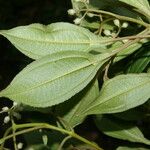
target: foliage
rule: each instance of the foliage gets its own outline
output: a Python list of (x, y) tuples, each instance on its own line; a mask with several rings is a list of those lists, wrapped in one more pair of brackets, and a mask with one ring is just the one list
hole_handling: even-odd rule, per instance
[[(27, 150), (34, 149), (50, 149), (55, 150), (68, 149), (92, 149), (103, 150), (102, 143), (95, 143), (88, 140), (77, 134), (74, 129), (84, 122), (86, 117), (93, 118), (95, 125), (103, 134), (118, 139), (128, 141), (126, 145), (117, 145), (118, 149), (145, 149), (150, 145), (150, 141), (145, 133), (142, 133), (143, 128), (138, 125), (139, 122), (150, 124), (150, 111), (149, 107), (150, 89), (150, 69), (149, 65), (150, 61), (150, 23), (150, 6), (148, 0), (132, 0), (72, 0), (72, 9), (68, 9), (68, 14), (77, 17), (73, 20), (75, 24), (63, 22), (52, 23), (51, 25), (34, 24), (16, 27), (8, 30), (0, 30), (0, 35), (6, 37), (20, 52), (34, 60), (22, 70), (5, 89), (0, 92), (1, 102), (4, 97), (14, 101), (12, 108), (3, 107), (1, 113), (9, 113), (4, 119), (4, 123), (11, 121), (11, 127), (6, 130), (3, 136), (0, 140), (1, 149), (5, 149), (5, 142), (9, 139), (13, 137), (14, 149), (17, 150), (23, 147)], [(27, 143), (27, 146), (16, 143), (18, 135), (22, 135)], [(28, 121), (24, 115), (21, 123), (19, 123), (20, 114), (29, 114), (31, 115)], [(31, 142), (27, 133), (33, 131), (30, 136), (42, 140)], [(135, 144), (131, 147), (131, 142), (136, 143), (142, 143), (141, 145)], [(36, 116), (33, 112), (42, 116), (42, 118)], [(55, 141), (49, 141), (54, 136)], [(64, 133), (66, 135), (61, 135), (56, 132)], [(38, 130), (44, 129), (41, 134)], [(71, 137), (77, 140), (70, 140)], [(143, 113), (139, 114), (142, 109)]]

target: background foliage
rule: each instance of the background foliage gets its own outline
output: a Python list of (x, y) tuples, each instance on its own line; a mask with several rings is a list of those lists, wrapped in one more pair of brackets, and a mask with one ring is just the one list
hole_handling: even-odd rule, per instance
[[(12, 126), (12, 139), (6, 141), (5, 145), (0, 146), (5, 148), (19, 150), (19, 143), (23, 149), (30, 150), (31, 148), (39, 150), (52, 149), (52, 150), (61, 149), (94, 149), (114, 149), (121, 150), (140, 149), (144, 150), (149, 149), (150, 141), (150, 117), (149, 100), (150, 82), (149, 70), (150, 58), (149, 54), (150, 18), (150, 12), (149, 1), (145, 0), (138, 0), (136, 4), (133, 0), (101, 0), (81, 1), (73, 1), (46, 0), (42, 1), (38, 0), (22, 0), (6, 1), (0, 0), (0, 34), (4, 36), (0, 38), (0, 88), (5, 90), (0, 93), (0, 97), (4, 96), (5, 98), (1, 98), (1, 108), (0, 125), (1, 123), (0, 143), (4, 143), (3, 135), (7, 132), (8, 127)], [(32, 132), (15, 137), (14, 135), (17, 130), (26, 127), (35, 129), (40, 129)], [(74, 16), (68, 16), (67, 10), (72, 8), (76, 11)], [(10, 123), (6, 116), (8, 112), (3, 111), (6, 106), (11, 108), (8, 113), (11, 118)], [(29, 92), (30, 88), (38, 86), (42, 83), (41, 89)], [(56, 22), (72, 22), (73, 18), (75, 23), (83, 27), (79, 27), (68, 23), (53, 23)], [(45, 86), (42, 82), (51, 78), (49, 85)], [(8, 98), (27, 105), (18, 104), (12, 103)], [(14, 28), (21, 25), (27, 25), (35, 22), (42, 23)], [(54, 43), (48, 45), (43, 42), (48, 39)], [(70, 135), (76, 139), (73, 139), (69, 136), (56, 132), (59, 131)], [(11, 45), (4, 37), (6, 37), (14, 46)], [(47, 27), (40, 24), (51, 24)], [(56, 29), (58, 33), (51, 34)], [(9, 84), (15, 76), (13, 83)], [(53, 71), (48, 71), (49, 66)], [(15, 28), (12, 31), (6, 29)], [(47, 51), (41, 52), (41, 48)], [(35, 108), (38, 107), (45, 107), (50, 106), (46, 108)], [(97, 143), (100, 147), (95, 144), (89, 141)], [(19, 96), (19, 92), (24, 93)], [(50, 91), (53, 96), (49, 96)], [(65, 139), (67, 142), (63, 146)], [(34, 62), (33, 63), (33, 59), (38, 59)], [(23, 92), (27, 90), (28, 94)], [(58, 78), (52, 79), (58, 76)], [(47, 128), (42, 130), (41, 128)]]

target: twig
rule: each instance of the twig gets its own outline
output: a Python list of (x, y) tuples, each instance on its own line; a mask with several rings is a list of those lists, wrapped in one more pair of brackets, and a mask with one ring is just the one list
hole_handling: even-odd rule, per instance
[(68, 140), (73, 137), (69, 136), (66, 136), (68, 137), (65, 137), (59, 146), (58, 150), (62, 150), (63, 147), (67, 140)]

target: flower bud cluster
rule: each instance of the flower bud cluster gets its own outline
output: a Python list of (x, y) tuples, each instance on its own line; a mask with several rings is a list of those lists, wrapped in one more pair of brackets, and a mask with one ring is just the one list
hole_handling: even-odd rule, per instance
[(118, 19), (114, 19), (116, 20), (113, 20), (115, 26), (123, 28), (127, 28), (129, 24), (127, 23), (129, 22), (123, 22), (121, 26), (121, 24), (119, 20)]

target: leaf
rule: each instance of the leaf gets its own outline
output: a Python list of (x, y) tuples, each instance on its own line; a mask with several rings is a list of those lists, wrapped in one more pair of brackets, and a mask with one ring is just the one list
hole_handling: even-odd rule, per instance
[(106, 81), (103, 86), (100, 93), (99, 97), (98, 97), (84, 113), (89, 114), (96, 114), (113, 113), (122, 112), (140, 105), (146, 102), (150, 97), (150, 74), (142, 73), (144, 74), (134, 74), (120, 75)]
[(116, 149), (118, 150), (150, 150), (146, 148), (144, 148), (140, 147), (142, 148), (138, 147), (134, 148), (135, 147), (127, 147), (123, 146), (125, 147), (121, 146)]
[(103, 116), (102, 118), (98, 116), (95, 119), (96, 126), (97, 126), (99, 130), (103, 132), (103, 133), (107, 135), (118, 139), (127, 140), (132, 142), (136, 142), (143, 143), (149, 145), (150, 145), (150, 141), (144, 137), (144, 136), (141, 131), (140, 131), (138, 127), (134, 126), (131, 124), (124, 121), (120, 121), (116, 119), (111, 117), (112, 116)]
[(118, 0), (132, 6), (138, 9), (144, 13), (148, 16), (150, 17), (149, 13), (150, 15), (150, 6), (148, 1), (146, 0), (136, 0), (136, 3), (135, 0)]
[(76, 95), (68, 101), (57, 106), (56, 107), (55, 109), (58, 116), (59, 116), (69, 124), (72, 128), (78, 125), (83, 121), (86, 116), (82, 115), (84, 116), (81, 115), (83, 111), (89, 107), (94, 100), (98, 97), (99, 93), (98, 81), (96, 79), (96, 81), (88, 86), (82, 91)]
[(105, 39), (105, 38), (97, 36), (88, 30), (84, 28), (71, 24), (61, 22), (63, 23), (55, 23), (45, 26), (46, 25), (37, 24), (33, 24), (26, 26), (22, 26), (18, 27), (8, 30), (2, 30), (1, 29), (0, 34), (7, 38), (15, 47), (23, 53), (31, 58), (36, 59), (37, 59), (44, 56), (61, 51), (83, 51), (88, 52), (94, 49), (95, 48), (104, 47), (104, 44), (101, 43), (106, 40)]
[(67, 100), (80, 91), (93, 79), (100, 67), (107, 61), (110, 54), (106, 54), (94, 55), (81, 52), (61, 52), (51, 55), (47, 56), (34, 62), (29, 65), (22, 71), (18, 74), (7, 88), (0, 93), (0, 97), (6, 97), (18, 102), (32, 106), (37, 107), (46, 107), (58, 104)]
[(150, 47), (144, 48), (142, 47), (140, 51), (137, 52), (130, 63), (130, 65), (127, 70), (127, 73), (139, 73), (143, 72), (146, 67), (147, 67), (150, 62), (150, 50), (149, 52)]
[(123, 50), (124, 51), (119, 52), (117, 56), (114, 61), (117, 62), (115, 61), (119, 61), (124, 58), (127, 57), (134, 52), (139, 49), (142, 45), (143, 44), (137, 43), (136, 43), (132, 45)]

